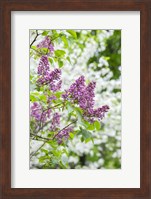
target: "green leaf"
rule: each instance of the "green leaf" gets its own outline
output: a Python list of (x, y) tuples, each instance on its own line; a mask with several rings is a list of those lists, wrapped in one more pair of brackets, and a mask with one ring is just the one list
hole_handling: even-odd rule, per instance
[(82, 135), (81, 140), (81, 142), (84, 142), (84, 137)]
[(94, 130), (95, 128), (94, 124), (92, 123), (93, 124), (89, 124), (87, 128), (87, 130)]
[(84, 139), (92, 138), (92, 134), (88, 131), (84, 129), (81, 128), (79, 132), (78, 131), (77, 135), (82, 135)]
[(63, 92), (59, 91), (55, 93), (55, 96), (58, 98), (60, 98)]
[(44, 36), (48, 35), (49, 31), (45, 31), (41, 34)]
[(98, 132), (101, 128), (101, 125), (99, 121), (95, 121), (94, 124), (94, 125), (97, 131), (98, 129)]
[(68, 41), (66, 37), (64, 36), (61, 37), (61, 38), (64, 43), (65, 48), (69, 47), (68, 46)]
[(58, 61), (59, 67), (60, 69), (63, 65), (63, 61), (59, 60)]
[(41, 152), (43, 152), (47, 155), (48, 154), (48, 150), (44, 149), (41, 149)]
[(76, 39), (77, 39), (77, 35), (75, 31), (73, 30), (67, 30), (67, 32), (71, 35)]
[(67, 169), (67, 168), (60, 160), (59, 164), (63, 169)]
[(45, 102), (46, 104), (47, 101), (47, 97), (45, 95), (41, 95), (40, 97), (40, 101)]
[(50, 140), (51, 141), (47, 142), (53, 149), (56, 149), (58, 146), (58, 144), (53, 140), (54, 141)]
[(70, 64), (71, 62), (71, 61), (69, 57), (66, 57), (66, 59), (67, 59)]
[(82, 116), (82, 114), (80, 108), (76, 107), (74, 107), (74, 109), (76, 112), (78, 119), (78, 123), (82, 125), (83, 125)]
[(56, 50), (55, 52), (55, 56), (60, 57), (62, 57), (67, 53), (63, 50)]
[(49, 61), (52, 65), (53, 63), (53, 59), (52, 58), (48, 58)]
[(51, 40), (53, 40), (59, 36), (58, 32), (56, 30), (52, 30), (52, 35), (53, 33)]
[(30, 101), (33, 102), (37, 101), (37, 99), (34, 95), (30, 94)]
[(74, 138), (74, 134), (73, 133), (69, 133), (70, 138), (74, 139), (72, 138)]
[(44, 156), (39, 157), (39, 162), (42, 163), (46, 160), (50, 158), (49, 157), (48, 155)]
[(37, 50), (37, 47), (36, 46), (32, 46), (32, 49)]
[(48, 51), (49, 53), (49, 49), (47, 48), (41, 48), (39, 49), (43, 52), (42, 53), (46, 54)]
[(87, 143), (93, 140), (91, 138), (87, 138), (85, 141), (85, 143)]
[(52, 152), (54, 156), (59, 157), (60, 157), (61, 153), (60, 151), (54, 150), (52, 151), (50, 152)]

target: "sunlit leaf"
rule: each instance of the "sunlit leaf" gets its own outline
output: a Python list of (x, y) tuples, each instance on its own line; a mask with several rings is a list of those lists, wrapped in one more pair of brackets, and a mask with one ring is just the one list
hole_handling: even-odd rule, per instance
[(67, 32), (71, 35), (76, 39), (77, 39), (77, 35), (75, 31), (73, 30), (67, 30)]
[(66, 53), (64, 50), (56, 50), (55, 52), (55, 56), (60, 57), (64, 56)]

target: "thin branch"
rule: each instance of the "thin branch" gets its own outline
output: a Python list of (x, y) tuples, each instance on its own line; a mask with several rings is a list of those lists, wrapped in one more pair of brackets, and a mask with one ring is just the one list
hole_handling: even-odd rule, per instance
[[(56, 105), (43, 110), (41, 115), (40, 122), (40, 126), (39, 124), (40, 128), (34, 133), (37, 133), (44, 127), (53, 120), (49, 121), (42, 126), (41, 125), (42, 116), (44, 113), (44, 112), (48, 110), (56, 107), (62, 104), (61, 102), (60, 104), (58, 104)], [(60, 108), (61, 108), (61, 107), (60, 106)]]
[(29, 47), (40, 55), (46, 55), (42, 53), (31, 47)]
[(61, 132), (72, 124), (76, 123), (78, 121), (76, 120), (72, 122), (59, 131), (58, 131), (57, 135), (56, 133), (52, 139), (56, 138), (56, 136), (58, 136)]
[(68, 127), (72, 124), (77, 122), (77, 120), (76, 120), (72, 122), (60, 130), (57, 134), (52, 137), (54, 138), (48, 139), (49, 138), (44, 138), (40, 136), (33, 134), (32, 135), (36, 136), (43, 139), (46, 139), (46, 141), (44, 141), (44, 142), (35, 152), (31, 154), (30, 159), (44, 146), (48, 141), (53, 140), (57, 137), (56, 136), (60, 134), (61, 132), (62, 131)]
[(45, 141), (35, 152), (31, 154), (30, 159), (43, 147), (47, 141)]
[(59, 106), (60, 105), (62, 105), (62, 103), (56, 105), (43, 110), (44, 111), (48, 111), (46, 110), (52, 109)]
[(31, 47), (36, 40), (37, 38), (40, 34), (38, 34), (38, 30), (36, 30), (36, 35), (33, 41), (31, 42), (30, 47), (31, 49)]
[(47, 122), (42, 126), (38, 129), (37, 133), (41, 130), (51, 122), (53, 121), (51, 120)]
[(29, 133), (35, 137), (37, 137), (41, 139), (42, 139), (49, 141), (53, 139), (49, 139), (38, 135), (33, 134), (35, 133)]

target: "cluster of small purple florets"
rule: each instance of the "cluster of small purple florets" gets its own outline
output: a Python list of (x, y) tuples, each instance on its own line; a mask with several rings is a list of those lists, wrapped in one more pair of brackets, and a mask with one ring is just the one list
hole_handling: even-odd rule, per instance
[(48, 57), (45, 55), (43, 55), (40, 60), (39, 62), (38, 69), (38, 75), (46, 75), (46, 72), (50, 70), (49, 66)]
[[(37, 120), (35, 121), (41, 122), (43, 123), (47, 121), (48, 118), (50, 118), (51, 109), (45, 110), (47, 111), (42, 111), (42, 107), (39, 103), (35, 102), (34, 102), (31, 107), (31, 116)], [(58, 144), (60, 144), (64, 141), (62, 140), (67, 140), (69, 136), (69, 134), (73, 129), (73, 127), (70, 127), (66, 128), (62, 130), (58, 133), (56, 137)], [(50, 131), (57, 131), (60, 125), (60, 114), (58, 113), (54, 113), (52, 117), (51, 122)]]
[(55, 92), (61, 89), (62, 81), (60, 80), (61, 74), (61, 70), (56, 68), (52, 71), (50, 71), (50, 66), (48, 61), (48, 57), (46, 56), (42, 56), (39, 63), (38, 68), (38, 75), (40, 76), (37, 81), (37, 83), (39, 86), (46, 85), (46, 84), (49, 85), (51, 91)]
[(73, 127), (69, 127), (67, 128), (66, 128), (59, 132), (56, 137), (57, 139), (58, 144), (61, 144), (63, 141), (64, 139), (64, 141), (68, 139), (69, 137), (69, 133), (73, 131)]
[(36, 120), (37, 121), (46, 122), (47, 119), (51, 117), (50, 116), (51, 110), (49, 109), (45, 111), (42, 110), (42, 108), (41, 104), (37, 103), (39, 102), (34, 102), (31, 106), (31, 116), (35, 118)]
[(95, 103), (94, 98), (95, 96), (94, 91), (96, 84), (95, 82), (90, 82), (86, 87), (85, 83), (85, 79), (84, 76), (82, 76), (78, 78), (70, 87), (62, 96), (65, 100), (69, 100), (75, 103), (79, 104), (80, 108), (84, 111), (83, 112), (84, 119), (89, 121), (90, 122), (94, 122), (96, 117), (98, 120), (102, 119), (104, 116), (106, 111), (107, 112), (109, 110), (109, 106), (106, 105), (96, 109), (94, 109), (94, 105)]
[(58, 113), (54, 113), (53, 116), (50, 129), (52, 131), (58, 130), (57, 129), (60, 125), (60, 114)]
[(60, 122), (60, 115), (59, 113), (55, 113), (52, 115), (51, 112), (52, 114), (52, 110), (50, 109), (48, 109), (44, 111), (42, 111), (42, 107), (41, 104), (37, 103), (39, 102), (34, 102), (31, 106), (31, 115), (34, 119), (35, 118), (36, 121), (39, 121), (43, 123), (47, 121), (52, 116), (52, 120), (51, 120), (52, 122), (51, 123), (50, 130), (53, 131), (57, 130), (58, 126), (59, 128)]
[[(49, 85), (51, 91), (55, 92), (61, 88), (62, 82), (60, 79), (61, 74), (61, 70), (59, 69), (55, 69), (52, 71), (50, 71), (50, 67), (48, 59), (48, 55), (43, 55), (40, 59), (38, 67), (38, 75), (40, 76), (37, 81), (37, 82), (39, 86), (46, 85), (46, 84)], [(37, 48), (48, 48), (52, 54), (53, 51), (54, 53), (54, 49), (53, 45), (48, 36), (44, 38), (44, 40), (40, 42), (37, 46)]]
[(40, 42), (37, 46), (37, 48), (45, 48), (49, 49), (49, 50), (52, 54), (54, 51), (54, 47), (49, 37), (47, 36), (46, 36), (43, 41)]

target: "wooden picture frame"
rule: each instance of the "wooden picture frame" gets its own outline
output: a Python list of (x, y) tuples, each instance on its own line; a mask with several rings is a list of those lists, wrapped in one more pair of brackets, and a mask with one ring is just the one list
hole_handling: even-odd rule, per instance
[[(1, 0), (0, 5), (0, 22), (1, 26), (0, 33), (0, 53), (1, 57), (0, 62), (1, 70), (0, 74), (1, 88), (1, 103), (0, 138), (0, 154), (1, 160), (0, 177), (1, 193), (0, 198), (5, 199), (17, 199), (34, 198), (41, 199), (48, 198), (53, 199), (58, 198), (72, 198), (76, 199), (85, 198), (100, 198), (105, 199), (109, 198), (138, 199), (140, 198), (147, 199), (151, 198), (151, 124), (151, 109), (150, 105), (151, 99), (150, 89), (151, 81), (151, 60), (150, 56), (151, 50), (151, 0), (138, 0), (140, 1), (132, 0), (118, 0), (114, 1), (110, 0), (90, 0), (86, 1), (82, 0), (59, 0), (55, 1), (47, 0)], [(32, 188), (28, 189), (22, 188), (20, 189), (16, 188), (12, 189), (11, 186), (11, 11), (140, 11), (141, 24), (141, 57), (141, 83), (140, 88), (141, 94), (140, 98), (141, 102), (141, 115), (140, 119), (141, 123), (140, 130), (141, 128), (141, 159), (140, 163), (141, 169), (141, 181), (140, 188), (99, 188), (94, 189), (78, 188), (79, 189), (72, 188), (68, 189), (56, 188), (50, 188), (38, 189)]]

